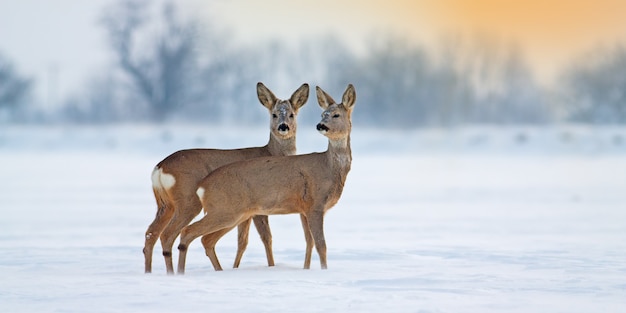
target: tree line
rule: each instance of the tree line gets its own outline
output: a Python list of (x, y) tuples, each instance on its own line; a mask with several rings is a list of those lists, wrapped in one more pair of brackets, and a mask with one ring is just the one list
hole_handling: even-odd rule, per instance
[[(412, 44), (392, 34), (380, 34), (372, 38), (363, 53), (355, 53), (334, 36), (324, 36), (293, 44), (275, 41), (246, 46), (234, 44), (226, 33), (189, 17), (183, 18), (172, 1), (153, 10), (154, 3), (142, 0), (123, 0), (106, 7), (99, 21), (115, 59), (109, 71), (99, 74), (80, 88), (82, 92), (66, 99), (56, 111), (45, 115), (33, 113), (32, 79), (22, 76), (5, 56), (0, 55), (0, 121), (91, 123), (187, 121), (213, 123), (255, 123), (265, 121), (263, 110), (251, 108), (250, 103), (256, 103), (255, 84), (259, 81), (296, 87), (304, 82), (321, 85), (333, 94), (339, 94), (348, 83), (354, 84), (358, 91), (359, 110), (355, 114), (355, 121), (374, 126), (399, 128), (475, 124), (543, 124), (557, 122), (571, 122), (597, 124), (624, 124), (626, 120), (626, 50), (621, 46), (579, 58), (563, 71), (556, 87), (548, 90), (537, 83), (519, 47), (484, 36), (470, 38), (448, 36), (437, 49)], [(303, 114), (303, 118), (316, 119), (316, 114)]]

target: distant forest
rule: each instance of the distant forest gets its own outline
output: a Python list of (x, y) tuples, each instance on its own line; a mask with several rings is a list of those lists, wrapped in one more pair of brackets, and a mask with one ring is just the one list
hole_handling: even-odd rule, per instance
[[(626, 124), (626, 49), (619, 45), (583, 56), (562, 72), (557, 84), (548, 89), (538, 84), (518, 47), (485, 37), (465, 38), (451, 35), (437, 48), (414, 45), (391, 33), (372, 36), (365, 53), (355, 53), (336, 37), (303, 38), (302, 42), (288, 43), (274, 41), (252, 46), (235, 45), (227, 33), (192, 18), (183, 18), (173, 2), (157, 8), (150, 1), (119, 1), (105, 8), (98, 23), (108, 35), (108, 46), (117, 59), (106, 72), (96, 73), (75, 96), (62, 100), (62, 105), (55, 112), (40, 112), (33, 104), (32, 79), (23, 76), (9, 58), (0, 53), (0, 121), (16, 123), (71, 123), (168, 122), (179, 121), (199, 123), (265, 123), (266, 114), (256, 99), (255, 83), (262, 81), (272, 90), (279, 86), (288, 93), (276, 95), (285, 98), (303, 82), (320, 86), (338, 98), (349, 82), (356, 86), (358, 108), (355, 112), (355, 123), (376, 127), (399, 128), (455, 126), (470, 124), (543, 124), (555, 123)], [(319, 112), (313, 92), (299, 119), (317, 120)]]

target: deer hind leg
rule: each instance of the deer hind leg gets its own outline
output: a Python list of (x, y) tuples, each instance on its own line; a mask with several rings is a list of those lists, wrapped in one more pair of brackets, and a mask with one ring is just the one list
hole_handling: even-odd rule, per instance
[(254, 222), (255, 227), (257, 230), (264, 245), (268, 264), (268, 266), (275, 266), (272, 248), (272, 236), (269, 224), (268, 215), (257, 215), (252, 218)]
[(326, 249), (326, 245), (325, 240), (323, 229), (323, 210), (315, 210), (308, 216), (307, 216), (309, 228), (313, 237), (317, 251), (319, 256), (321, 267), (323, 269), (327, 269)]
[(241, 223), (237, 226), (238, 230), (238, 246), (233, 268), (238, 268), (240, 264), (243, 254), (245, 251), (248, 243), (250, 226), (252, 219), (247, 219)]
[(220, 264), (215, 251), (215, 246), (218, 240), (231, 230), (233, 227), (227, 228), (219, 230), (215, 232), (202, 236), (201, 241), (205, 249), (205, 253), (210, 260), (213, 266), (216, 271), (221, 271), (223, 270)]
[[(184, 227), (180, 233), (180, 243), (178, 247), (179, 251), (178, 274), (184, 274), (185, 270), (185, 266), (186, 256), (189, 244), (196, 238), (205, 235), (209, 234), (211, 237), (204, 240), (214, 253), (214, 246), (217, 241), (224, 234), (244, 220), (249, 218), (249, 216), (243, 216), (243, 214), (236, 214), (216, 216), (215, 211), (217, 210), (209, 209), (203, 218), (196, 222)], [(211, 234), (221, 230), (226, 230), (219, 236)]]
[(304, 214), (300, 214), (301, 221), (304, 233), (306, 244), (306, 248), (304, 265), (304, 269), (310, 269), (310, 265), (312, 254), (312, 250), (314, 246), (314, 241), (309, 228), (309, 224), (307, 218)]
[(145, 260), (145, 273), (151, 273), (152, 269), (152, 258), (154, 246), (162, 233), (174, 215), (175, 208), (172, 203), (171, 205), (164, 202), (156, 190), (155, 192), (155, 197), (157, 200), (157, 212), (154, 221), (149, 226), (145, 234), (145, 242), (143, 251)]
[(169, 274), (174, 274), (174, 270), (172, 256), (172, 248), (176, 239), (183, 228), (189, 224), (200, 212), (202, 208), (199, 199), (196, 197), (188, 197), (183, 201), (178, 201), (176, 205), (177, 209), (173, 217), (162, 233), (161, 236), (161, 242), (163, 250), (163, 255), (165, 260), (167, 272)]

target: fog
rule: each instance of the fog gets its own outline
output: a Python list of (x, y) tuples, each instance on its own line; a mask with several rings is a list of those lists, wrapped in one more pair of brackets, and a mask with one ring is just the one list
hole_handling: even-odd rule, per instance
[[(255, 125), (263, 125), (265, 112), (257, 107), (255, 84), (261, 80), (280, 97), (286, 97), (302, 83), (321, 86), (332, 94), (339, 94), (349, 82), (356, 85), (360, 109), (355, 115), (355, 123), (366, 126), (398, 129), (476, 125), (544, 125), (570, 123), (597, 125), (623, 124), (626, 120), (626, 82), (623, 73), (626, 69), (626, 51), (618, 40), (607, 45), (591, 46), (561, 69), (554, 84), (544, 84), (537, 77), (536, 68), (527, 58), (527, 47), (518, 42), (486, 33), (451, 32), (441, 34), (436, 41), (421, 42), (394, 31), (372, 31), (358, 46), (343, 33), (325, 30), (297, 40), (290, 37), (262, 38), (258, 40), (243, 40), (233, 35), (237, 31), (193, 11), (202, 7), (197, 2), (97, 1), (87, 5), (49, 4), (51, 12), (69, 8), (66, 20), (30, 15), (42, 21), (36, 28), (2, 32), (9, 42), (35, 40), (29, 53), (73, 54), (77, 62), (40, 64), (38, 73), (24, 71), (33, 67), (25, 56), (16, 57), (12, 51), (0, 45), (0, 120), (4, 124), (83, 124), (160, 123), (180, 122), (219, 125), (234, 122)], [(74, 40), (60, 35), (73, 25), (90, 25)], [(314, 121), (317, 117), (316, 109), (308, 105), (300, 116), (303, 121)], [(9, 10), (33, 11), (21, 5), (1, 4)], [(44, 36), (46, 24), (55, 32)], [(209, 6), (218, 16), (220, 5)]]

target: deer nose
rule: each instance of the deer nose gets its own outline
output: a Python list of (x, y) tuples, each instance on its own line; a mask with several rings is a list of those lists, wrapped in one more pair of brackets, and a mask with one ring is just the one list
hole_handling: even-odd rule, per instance
[(285, 132), (290, 130), (289, 126), (283, 123), (278, 126), (278, 131)]
[(318, 123), (316, 127), (317, 130), (320, 131), (328, 131), (329, 129), (329, 128), (321, 123)]

